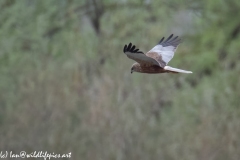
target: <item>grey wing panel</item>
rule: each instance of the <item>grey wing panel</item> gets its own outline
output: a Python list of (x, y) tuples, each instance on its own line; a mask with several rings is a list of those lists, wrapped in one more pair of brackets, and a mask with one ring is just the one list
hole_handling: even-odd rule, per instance
[(160, 58), (158, 59), (162, 60), (157, 62), (162, 63), (164, 62), (166, 66), (167, 64), (173, 57), (178, 45), (182, 42), (181, 39), (177, 38), (179, 37), (177, 36), (173, 38), (172, 39), (173, 35), (174, 34), (170, 35), (164, 42), (164, 37), (160, 40), (158, 44), (149, 51), (146, 55), (148, 55), (148, 53), (153, 52), (158, 53), (158, 54)]
[(129, 43), (129, 45), (125, 45), (123, 51), (129, 58), (135, 60), (137, 62), (141, 65), (155, 65), (160, 66), (158, 62), (154, 59), (150, 57), (145, 55), (141, 50), (140, 52), (138, 48), (137, 50), (134, 44), (133, 46), (132, 43)]

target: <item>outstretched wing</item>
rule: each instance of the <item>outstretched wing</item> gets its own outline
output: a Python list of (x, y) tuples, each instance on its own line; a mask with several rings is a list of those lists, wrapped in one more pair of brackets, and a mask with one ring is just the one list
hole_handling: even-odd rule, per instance
[(181, 39), (177, 38), (179, 37), (177, 36), (173, 38), (173, 34), (171, 34), (164, 42), (164, 37), (160, 40), (158, 44), (148, 52), (147, 51), (146, 56), (148, 56), (155, 59), (160, 65), (163, 69), (167, 64), (173, 57), (178, 45), (181, 43)]
[(149, 66), (154, 65), (160, 66), (158, 62), (154, 59), (150, 57), (145, 55), (142, 51), (139, 51), (139, 49), (137, 49), (135, 45), (132, 45), (132, 43), (128, 43), (130, 44), (124, 46), (123, 52), (131, 59), (135, 60), (137, 62), (141, 65), (145, 65)]

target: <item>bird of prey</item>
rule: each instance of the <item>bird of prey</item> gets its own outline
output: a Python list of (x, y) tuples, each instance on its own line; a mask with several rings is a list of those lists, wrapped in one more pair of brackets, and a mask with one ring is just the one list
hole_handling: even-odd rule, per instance
[(160, 73), (193, 73), (190, 71), (188, 71), (180, 69), (167, 66), (167, 64), (173, 57), (176, 50), (178, 46), (181, 42), (181, 39), (177, 36), (173, 38), (173, 34), (171, 34), (164, 42), (164, 37), (161, 39), (157, 45), (145, 54), (143, 52), (136, 48), (136, 46), (131, 43), (128, 43), (130, 44), (124, 46), (123, 52), (127, 55), (127, 57), (136, 61), (138, 63), (134, 63), (131, 68), (131, 73), (136, 72), (153, 74)]

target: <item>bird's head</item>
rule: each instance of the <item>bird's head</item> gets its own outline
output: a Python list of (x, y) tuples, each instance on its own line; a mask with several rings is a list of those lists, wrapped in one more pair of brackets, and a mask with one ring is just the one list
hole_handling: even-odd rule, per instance
[(141, 68), (139, 63), (134, 63), (131, 68), (131, 74), (134, 72), (141, 72)]

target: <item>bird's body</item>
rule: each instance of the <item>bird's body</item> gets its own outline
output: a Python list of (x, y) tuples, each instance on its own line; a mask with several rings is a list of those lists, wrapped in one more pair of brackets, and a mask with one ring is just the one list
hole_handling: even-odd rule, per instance
[(150, 66), (146, 65), (141, 65), (138, 63), (134, 63), (132, 67), (132, 68), (135, 72), (146, 73), (151, 74), (166, 73), (171, 73), (169, 72), (174, 73), (179, 73), (177, 72), (166, 70), (163, 68), (156, 65), (148, 65)]
[(131, 73), (134, 72), (147, 73), (151, 74), (162, 73), (193, 73), (190, 71), (188, 71), (167, 66), (167, 64), (173, 57), (178, 45), (181, 43), (181, 39), (178, 39), (178, 36), (177, 36), (173, 38), (172, 39), (173, 35), (172, 33), (164, 42), (164, 36), (157, 45), (148, 52), (145, 54), (141, 51), (138, 50), (140, 49), (136, 49), (135, 46), (130, 43), (129, 44), (124, 46), (123, 52), (127, 55), (127, 57), (136, 61), (138, 63), (134, 63), (131, 69)]

